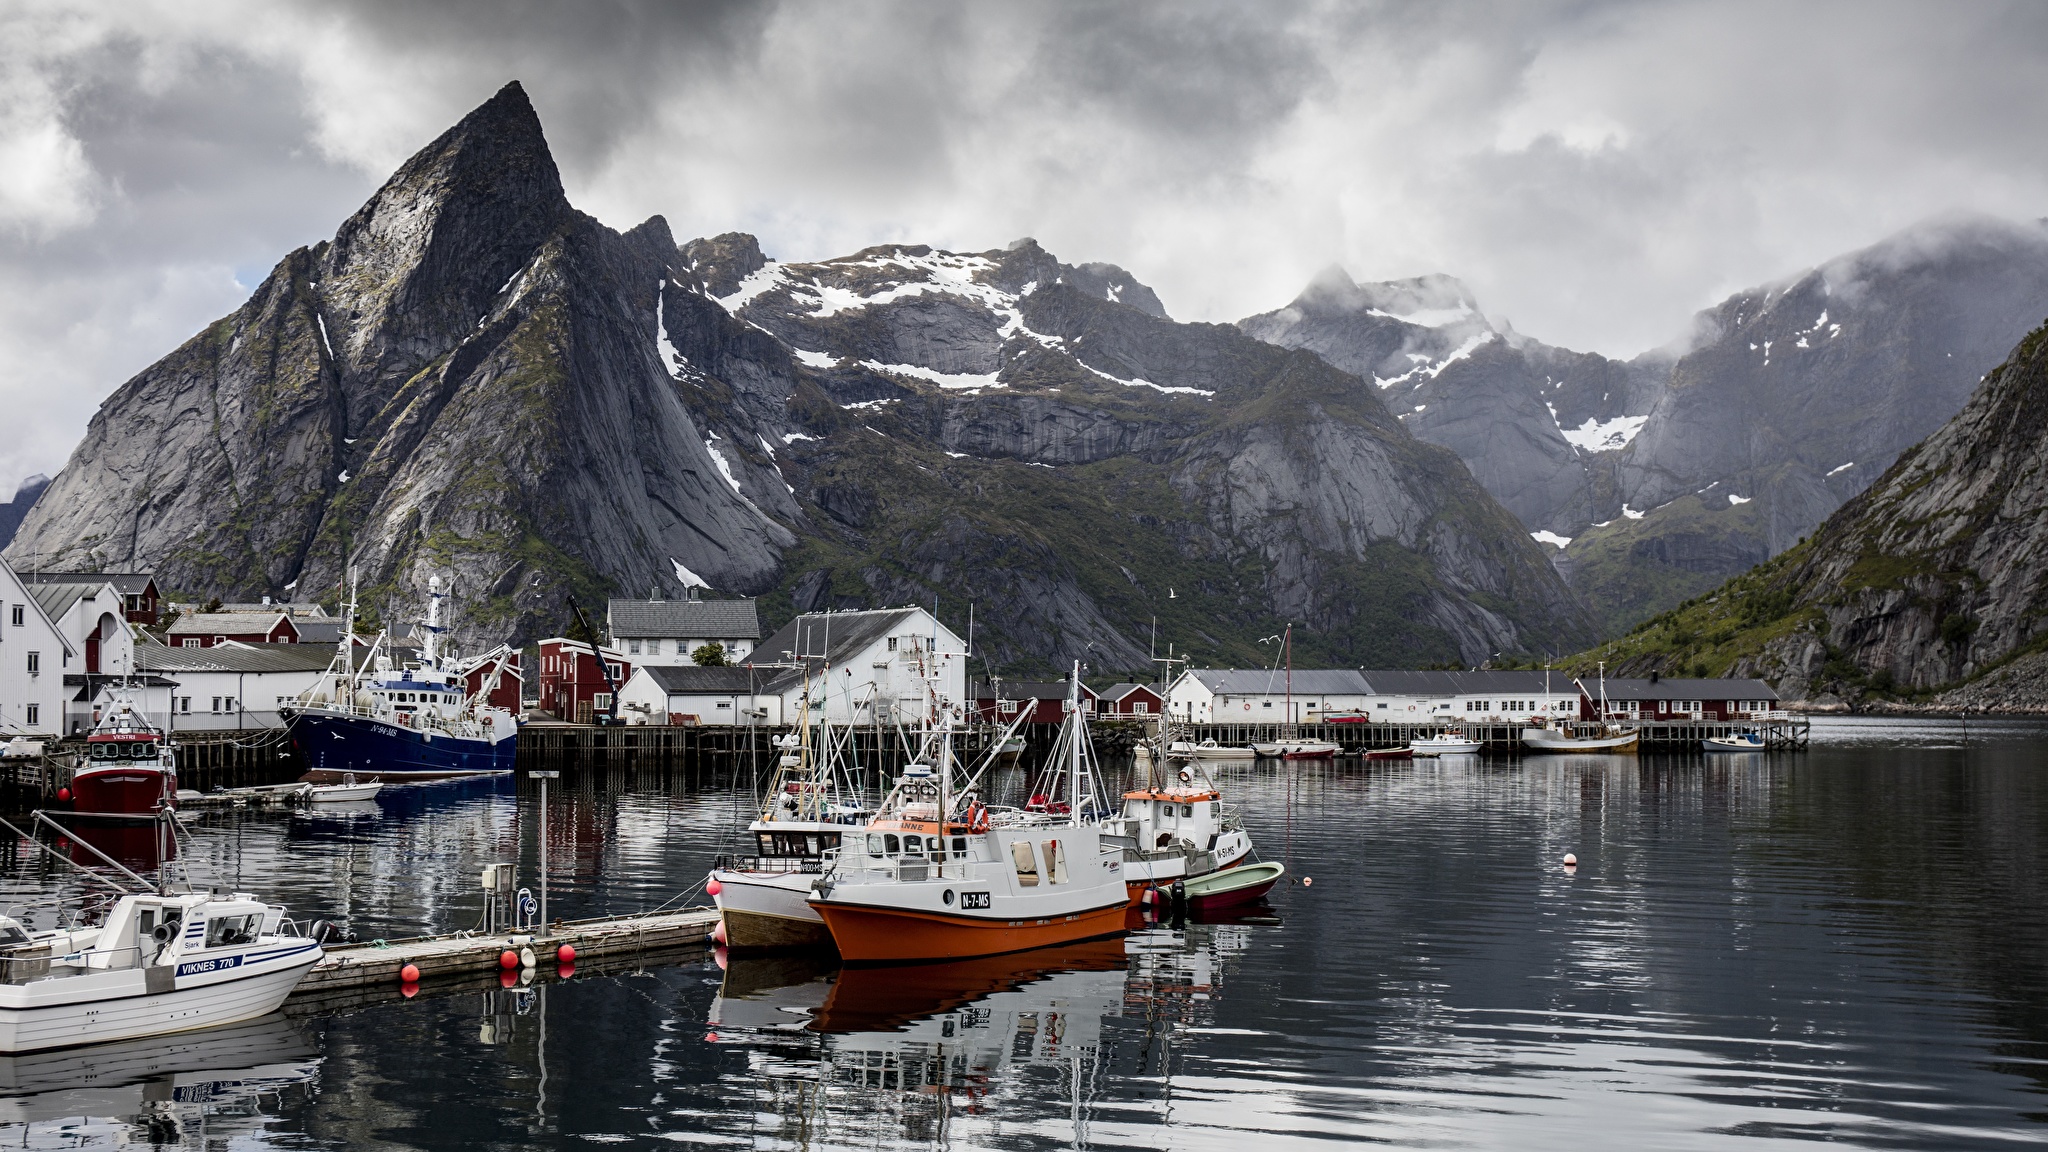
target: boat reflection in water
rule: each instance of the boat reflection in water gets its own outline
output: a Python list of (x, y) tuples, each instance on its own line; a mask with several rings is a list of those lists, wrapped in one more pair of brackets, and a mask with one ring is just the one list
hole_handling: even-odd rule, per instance
[(845, 968), (803, 957), (728, 957), (724, 983), (709, 1015), (713, 1040), (748, 1052), (745, 1090), (759, 1101), (761, 1113), (779, 1115), (792, 1138), (885, 1145), (900, 1141), (978, 1143), (1019, 1126), (1047, 1125), (1083, 1144), (1117, 1042), (1130, 1049), (1124, 1058), (1170, 1065), (1175, 1028), (1212, 1022), (1226, 960), (1245, 949), (1256, 926), (1224, 924), (1136, 929), (1128, 936), (1002, 956), (936, 964)]
[(321, 1060), (312, 1044), (281, 1015), (275, 1015), (203, 1032), (0, 1058), (0, 1144), (22, 1147), (191, 1142), (205, 1146), (262, 1131), (279, 1111), (310, 1091)]
[(104, 859), (94, 853), (94, 849), (136, 871), (146, 872), (177, 858), (177, 843), (162, 821), (119, 823), (80, 823), (68, 826), (65, 837), (69, 857), (74, 863), (96, 871), (107, 871)]

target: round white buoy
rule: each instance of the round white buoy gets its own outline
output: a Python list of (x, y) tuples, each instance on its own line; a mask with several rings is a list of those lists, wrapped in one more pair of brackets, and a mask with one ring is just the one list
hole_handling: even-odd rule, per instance
[(1575, 867), (1578, 862), (1575, 854), (1567, 852), (1562, 861), (1565, 867)]
[(536, 962), (536, 955), (531, 947), (527, 946), (522, 948), (519, 959), (522, 968), (533, 968)]

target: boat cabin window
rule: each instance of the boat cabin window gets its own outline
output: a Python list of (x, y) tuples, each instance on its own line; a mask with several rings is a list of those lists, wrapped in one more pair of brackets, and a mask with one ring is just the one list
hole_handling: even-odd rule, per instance
[(886, 853), (891, 856), (899, 855), (902, 849), (899, 837), (895, 834), (884, 834), (884, 840)]
[(207, 921), (204, 946), (209, 948), (254, 943), (261, 924), (262, 914), (209, 917)]
[(768, 857), (814, 857), (820, 855), (824, 850), (839, 847), (839, 835), (835, 833), (782, 833), (758, 832), (757, 837), (759, 854)]
[(0, 946), (10, 946), (27, 942), (29, 937), (26, 931), (17, 923), (11, 923), (0, 924)]
[(1048, 840), (1044, 844), (1049, 884), (1065, 884), (1068, 880), (1067, 860), (1061, 842), (1057, 840)]
[(954, 837), (952, 840), (952, 853), (955, 858), (963, 859), (967, 856), (966, 839), (963, 837)]
[(1039, 880), (1036, 856), (1030, 842), (1020, 840), (1012, 843), (1011, 852), (1018, 882), (1021, 887), (1037, 886)]

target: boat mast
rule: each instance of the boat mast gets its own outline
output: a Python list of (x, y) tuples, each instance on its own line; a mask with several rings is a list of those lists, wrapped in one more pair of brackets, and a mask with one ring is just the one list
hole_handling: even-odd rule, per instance
[(1291, 684), (1291, 623), (1283, 632), (1283, 648), (1286, 664), (1285, 699), (1285, 739), (1292, 739), (1295, 735), (1294, 717), (1292, 711)]
[(1080, 663), (1077, 659), (1073, 663), (1068, 698), (1070, 715), (1072, 720), (1072, 737), (1070, 753), (1070, 826), (1078, 827), (1081, 823), (1081, 774), (1083, 770), (1083, 752), (1086, 736), (1079, 695), (1080, 677)]
[(440, 577), (430, 575), (428, 615), (425, 624), (426, 636), (423, 648), (423, 665), (428, 668), (438, 668), (438, 638), (441, 631), (440, 625), (442, 592)]

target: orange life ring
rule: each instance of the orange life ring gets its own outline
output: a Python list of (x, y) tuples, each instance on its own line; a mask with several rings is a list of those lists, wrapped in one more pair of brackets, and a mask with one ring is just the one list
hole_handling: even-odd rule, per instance
[(978, 833), (987, 831), (989, 826), (987, 809), (981, 803), (977, 803), (970, 808), (969, 815), (969, 831)]

